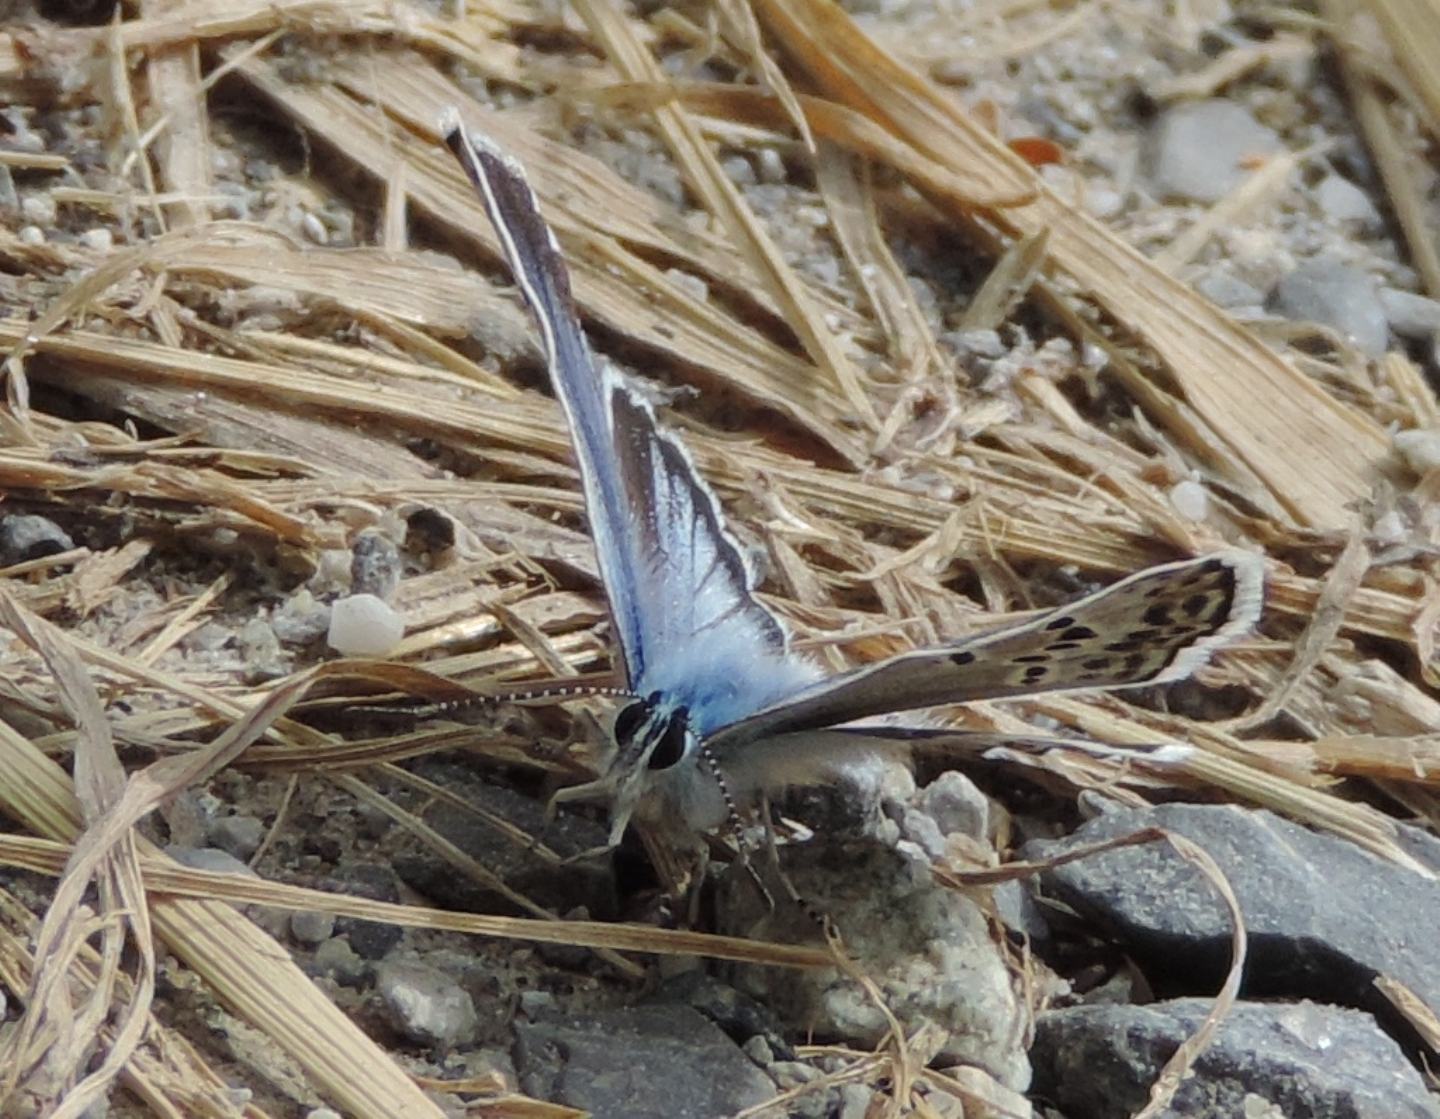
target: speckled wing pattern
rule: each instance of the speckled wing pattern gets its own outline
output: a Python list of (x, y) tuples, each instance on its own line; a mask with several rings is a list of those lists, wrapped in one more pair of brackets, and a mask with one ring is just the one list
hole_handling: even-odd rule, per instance
[(708, 740), (717, 754), (766, 737), (842, 724), (903, 710), (1048, 692), (1108, 690), (1180, 680), (1192, 674), (1214, 651), (1250, 629), (1260, 614), (1263, 596), (1263, 563), (1256, 556), (1236, 550), (1146, 569), (1096, 593), (1020, 625), (992, 631), (955, 644), (913, 651), (827, 680), (720, 730)]

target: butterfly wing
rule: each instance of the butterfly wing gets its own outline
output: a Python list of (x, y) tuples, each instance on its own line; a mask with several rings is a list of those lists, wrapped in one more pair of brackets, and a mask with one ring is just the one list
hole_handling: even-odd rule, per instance
[(1231, 551), (1144, 570), (1092, 595), (1020, 625), (997, 630), (955, 644), (914, 651), (823, 681), (721, 730), (707, 741), (717, 753), (761, 738), (842, 724), (896, 711), (1053, 691), (1105, 690), (1180, 680), (1195, 672), (1215, 650), (1254, 626), (1263, 602), (1263, 563), (1249, 553)]
[(735, 539), (725, 530), (717, 500), (699, 476), (681, 443), (659, 428), (652, 409), (617, 372), (597, 362), (582, 331), (563, 257), (518, 163), (454, 118), (445, 121), (446, 142), (478, 189), (523, 296), (539, 326), (551, 379), (568, 421), (584, 487), (589, 522), (630, 688), (643, 696), (658, 692), (686, 708), (700, 734), (748, 715), (815, 678), (802, 661), (787, 655), (785, 635), (777, 621), (753, 596), (754, 575)]

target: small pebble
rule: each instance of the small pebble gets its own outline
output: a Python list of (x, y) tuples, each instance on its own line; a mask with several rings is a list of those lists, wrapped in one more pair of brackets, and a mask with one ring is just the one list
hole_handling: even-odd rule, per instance
[(1380, 300), (1390, 326), (1395, 332), (1403, 337), (1425, 341), (1440, 332), (1440, 301), (1413, 293), (1386, 288), (1380, 291)]
[(19, 230), (18, 237), (23, 244), (31, 246), (43, 245), (46, 239), (43, 230), (37, 225), (26, 225)]
[(742, 1046), (744, 1053), (755, 1063), (763, 1069), (775, 1061), (775, 1055), (771, 1046), (765, 1037), (759, 1033), (749, 1038)]
[(1260, 308), (1264, 302), (1263, 293), (1226, 270), (1215, 268), (1195, 282), (1195, 289), (1218, 306), (1226, 309), (1245, 308)]
[(853, 1083), (846, 1083), (836, 1086), (839, 1100), (839, 1106), (835, 1119), (869, 1119), (871, 1105), (876, 1101), (873, 1092), (863, 1084)]
[(318, 911), (302, 911), (290, 913), (290, 930), (292, 938), (301, 944), (318, 945), (329, 940), (334, 935), (335, 919), (334, 914)]
[(738, 155), (734, 155), (724, 158), (721, 162), (721, 166), (727, 178), (737, 186), (746, 186), (753, 185), (756, 181), (756, 177), (754, 167), (746, 157)]
[(355, 594), (337, 601), (332, 605), (327, 641), (331, 648), (345, 655), (358, 656), (384, 656), (396, 647), (404, 636), (404, 622), (398, 613), (383, 600), (371, 594)]
[(243, 862), (248, 862), (258, 849), (266, 833), (266, 827), (262, 821), (252, 816), (238, 814), (219, 817), (210, 826), (208, 838), (213, 845), (229, 853)]
[(756, 173), (760, 182), (768, 184), (778, 184), (786, 182), (788, 178), (788, 173), (783, 159), (779, 152), (773, 148), (763, 147), (755, 151), (756, 167)]
[(329, 1108), (322, 1107), (308, 1111), (305, 1115), (305, 1119), (343, 1119), (340, 1114)]
[(326, 633), (330, 623), (331, 607), (316, 600), (309, 590), (302, 587), (273, 612), (271, 619), (272, 628), (281, 642), (290, 645), (301, 645), (310, 643)]
[(471, 996), (443, 971), (418, 963), (389, 962), (377, 968), (376, 989), (398, 1030), (413, 1041), (446, 1050), (474, 1041), (478, 1033), (478, 1019)]
[(821, 1071), (811, 1065), (798, 1061), (778, 1061), (771, 1064), (766, 1070), (782, 1090), (788, 1090), (814, 1081), (822, 1076)]
[(197, 870), (221, 873), (231, 873), (258, 877), (252, 869), (229, 852), (213, 847), (193, 848), (171, 845), (165, 848), (165, 853), (181, 865)]
[(321, 943), (315, 951), (314, 964), (319, 973), (332, 976), (342, 986), (357, 987), (365, 978), (368, 968), (366, 961), (359, 956), (344, 938), (335, 937)]
[(1274, 300), (1276, 310), (1291, 320), (1317, 323), (1331, 327), (1363, 353), (1380, 357), (1385, 351), (1389, 337), (1388, 321), (1374, 279), (1362, 270), (1330, 258), (1321, 257), (1300, 265), (1281, 279)]
[(356, 594), (369, 594), (388, 601), (399, 587), (402, 564), (399, 549), (393, 540), (381, 533), (373, 530), (361, 531), (354, 542), (350, 564), (351, 589)]
[(990, 803), (984, 793), (967, 777), (957, 771), (946, 771), (923, 789), (918, 798), (919, 807), (932, 819), (943, 835), (961, 834), (980, 841), (988, 841), (990, 829)]
[(1193, 480), (1187, 479), (1179, 482), (1170, 488), (1168, 495), (1169, 500), (1176, 513), (1183, 518), (1192, 522), (1202, 522), (1207, 518), (1209, 511), (1209, 495), (1204, 486)]
[(1168, 109), (1155, 120), (1146, 139), (1146, 167), (1151, 187), (1159, 197), (1207, 203), (1217, 202), (1237, 187), (1252, 173), (1254, 161), (1279, 151), (1282, 145), (1274, 132), (1258, 123), (1248, 110), (1233, 101), (1219, 99), (1180, 103)]
[(75, 547), (73, 540), (63, 529), (45, 517), (31, 514), (13, 514), (0, 519), (0, 566), (8, 566), (71, 550)]
[(54, 227), (57, 215), (56, 206), (52, 198), (46, 195), (27, 195), (21, 202), (21, 213), (27, 221), (41, 227)]
[(1365, 191), (1339, 174), (1331, 173), (1316, 187), (1315, 196), (1317, 204), (1326, 215), (1338, 221), (1355, 223), (1367, 228), (1379, 227), (1381, 216)]
[(1432, 429), (1413, 429), (1395, 433), (1393, 438), (1395, 447), (1411, 470), (1417, 474), (1422, 475), (1440, 466), (1440, 431)]
[(96, 227), (84, 231), (79, 238), (81, 244), (90, 249), (100, 252), (108, 252), (112, 250), (114, 244), (112, 231), (104, 227)]

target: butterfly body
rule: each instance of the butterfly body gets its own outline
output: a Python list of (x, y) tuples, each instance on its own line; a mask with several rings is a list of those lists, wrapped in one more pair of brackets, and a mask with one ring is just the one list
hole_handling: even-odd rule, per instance
[(600, 780), (560, 792), (559, 799), (603, 797), (611, 803), (612, 842), (642, 804), (651, 817), (680, 817), (692, 828), (709, 829), (735, 813), (732, 800), (760, 789), (845, 770), (855, 772), (899, 737), (889, 719), (893, 712), (1043, 692), (1117, 688), (1182, 679), (1255, 622), (1263, 600), (1263, 564), (1248, 552), (1228, 551), (1149, 569), (1036, 619), (934, 648), (920, 649), (832, 677), (792, 651), (782, 625), (755, 596), (756, 573), (723, 520), (718, 502), (675, 435), (659, 426), (652, 408), (616, 370), (596, 360), (580, 327), (563, 258), (518, 163), (452, 118), (442, 125), (446, 141), (479, 191), (524, 298), (539, 325), (553, 386), (568, 419), (629, 701), (613, 724), (614, 754)]

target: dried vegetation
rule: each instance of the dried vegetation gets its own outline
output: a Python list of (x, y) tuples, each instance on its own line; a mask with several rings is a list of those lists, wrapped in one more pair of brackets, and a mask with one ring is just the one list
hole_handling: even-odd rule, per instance
[[(1038, 716), (1109, 744), (1187, 741), (1198, 749), (1163, 766), (1080, 752), (1000, 756), (1048, 787), (1126, 797), (1201, 795), (1267, 806), (1408, 865), (1390, 809), (1440, 827), (1440, 722), (1434, 503), (1440, 475), (1407, 476), (1386, 432), (1437, 424), (1434, 392), (1407, 356), (1283, 355), (1175, 277), (1229, 213), (1264, 196), (1261, 175), (1161, 260), (1145, 259), (1041, 175), (948, 91), (881, 48), (827, 0), (735, 0), (638, 16), (604, 0), (575, 0), (579, 21), (509, 0), (438, 12), (418, 2), (200, 0), (183, 8), (146, 2), (98, 28), (18, 21), (0, 35), (0, 88), (7, 103), (46, 107), (73, 138), (68, 151), (0, 151), (0, 185), (45, 190), (60, 214), (110, 231), (104, 238), (22, 236), (20, 219), (0, 224), (7, 404), (0, 412), (0, 483), (8, 508), (39, 512), (102, 542), (1, 570), (0, 755), (0, 862), (61, 879), (45, 919), (0, 891), (0, 983), (25, 1006), (0, 1062), (0, 1095), (49, 1115), (77, 1116), (117, 1078), (158, 1116), (258, 1116), (153, 1009), (156, 951), (172, 954), (294, 1059), (315, 1090), (355, 1116), (441, 1115), (440, 1107), (231, 903), (314, 909), (463, 932), (591, 945), (633, 974), (633, 950), (815, 964), (824, 953), (644, 928), (443, 913), (177, 867), (134, 829), (166, 796), (231, 764), (332, 782), (363, 799), (406, 758), (467, 743), (484, 756), (576, 778), (584, 758), (536, 755), (523, 735), (468, 736), (449, 728), (355, 740), (294, 718), (301, 698), (378, 689), (442, 697), (497, 679), (604, 671), (606, 641), (560, 413), (535, 383), (529, 330), (500, 273), (494, 233), (433, 130), (450, 103), (524, 161), (572, 263), (580, 304), (605, 349), (678, 387), (675, 419), (747, 535), (769, 554), (771, 599), (805, 641), (840, 665), (982, 626), (1057, 597), (1056, 568), (1095, 580), (1230, 542), (1267, 554), (1271, 587), (1264, 631), (1218, 659), (1202, 683), (1239, 686), (1248, 700), (1233, 717), (1201, 719), (1113, 697), (977, 705), (954, 716), (968, 726), (1016, 733)], [(369, 527), (440, 509), (458, 533), (443, 563), (401, 585), (408, 635), (393, 664), (316, 666), (303, 656), (274, 679), (183, 651), (245, 581), (290, 586)], [(1377, 0), (1378, 36), (1352, 35), (1344, 4), (1285, 43), (1314, 51), (1329, 36), (1423, 282), (1440, 295), (1440, 274), (1383, 74), (1389, 38), (1406, 101), (1433, 138), (1440, 120), (1433, 0)], [(964, 313), (965, 329), (997, 328), (1027, 299), (1076, 344), (1037, 351), (998, 388), (973, 384), (915, 295), (882, 224), (952, 236), (995, 265)], [(760, 219), (722, 166), (718, 151), (773, 151), (815, 174), (813, 191), (850, 279), (823, 284), (795, 267), (774, 228), (797, 210)], [(685, 183), (688, 213), (567, 140), (588, 120), (642, 142)], [(452, 1082), (480, 1115), (559, 1116), (567, 1110)], [(271, 145), (302, 153), (295, 171), (248, 184), (246, 160)], [(679, 79), (657, 61), (679, 45), (733, 81)], [(208, 555), (207, 581), (167, 580), (160, 556)], [(1208, 515), (1182, 517), (1168, 495), (1187, 479), (1206, 488)], [(915, 1084), (903, 1052), (855, 1069)], [(1398, 515), (1409, 536), (1377, 542), (1374, 524)], [(432, 843), (466, 874), (489, 872)], [(1072, 355), (1099, 347), (1105, 372)], [(250, 191), (245, 221), (229, 202)]]

